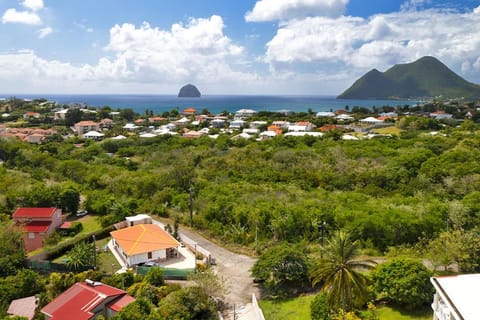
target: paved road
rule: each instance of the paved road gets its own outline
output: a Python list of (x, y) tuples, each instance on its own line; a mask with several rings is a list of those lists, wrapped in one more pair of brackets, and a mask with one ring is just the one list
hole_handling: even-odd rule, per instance
[[(189, 229), (180, 227), (179, 232), (181, 238), (183, 233), (189, 238), (193, 240), (200, 246), (209, 251), (216, 262), (216, 270), (218, 275), (224, 278), (229, 292), (225, 295), (225, 302), (232, 307), (234, 304), (238, 307), (250, 303), (252, 294), (255, 293), (258, 299), (260, 297), (258, 288), (253, 284), (253, 279), (250, 275), (250, 270), (256, 261), (256, 259), (240, 254), (234, 253), (219, 246), (203, 237), (197, 233)], [(166, 223), (169, 221), (161, 221)]]
[(256, 260), (256, 259), (243, 255), (234, 253), (223, 248), (215, 244), (192, 231), (183, 229), (184, 230), (180, 230), (180, 236), (183, 232), (188, 237), (195, 241), (200, 246), (211, 252), (212, 257), (216, 259), (216, 268), (217, 274), (224, 278), (229, 290), (228, 294), (225, 297), (226, 302), (231, 305), (243, 305), (251, 302), (251, 296), (254, 292), (259, 298), (259, 291), (253, 283), (253, 279), (250, 275), (250, 270), (253, 266)]

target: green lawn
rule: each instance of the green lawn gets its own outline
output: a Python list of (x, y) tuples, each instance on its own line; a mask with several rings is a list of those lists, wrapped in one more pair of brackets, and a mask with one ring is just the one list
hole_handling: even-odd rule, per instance
[(402, 131), (405, 131), (400, 129), (395, 126), (390, 126), (392, 127), (389, 127), (373, 129), (372, 132), (380, 134), (389, 134), (397, 136), (399, 136)]
[[(266, 320), (310, 320), (310, 304), (314, 297), (314, 295), (307, 295), (292, 299), (277, 301), (258, 301)], [(377, 314), (380, 320), (431, 320), (433, 316), (430, 308), (408, 312), (387, 306), (379, 306), (377, 309)]]
[(102, 228), (99, 222), (98, 221), (97, 216), (87, 215), (86, 216), (79, 218), (67, 219), (72, 222), (76, 221), (81, 222), (83, 227), (82, 232), (81, 230), (80, 235), (85, 234), (99, 230)]
[(313, 295), (308, 295), (306, 296), (302, 296), (298, 298), (279, 301), (259, 301), (260, 306), (264, 314), (266, 320), (310, 320), (310, 304), (315, 296)]
[(431, 308), (426, 308), (422, 310), (409, 311), (409, 312), (402, 310), (394, 309), (390, 307), (385, 306), (377, 307), (377, 313), (380, 320), (430, 320), (433, 318), (433, 314)]

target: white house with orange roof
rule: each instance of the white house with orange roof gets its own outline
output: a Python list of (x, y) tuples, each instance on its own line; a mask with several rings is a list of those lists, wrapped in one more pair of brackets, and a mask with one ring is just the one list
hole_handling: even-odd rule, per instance
[(28, 111), (30, 112), (26, 112), (23, 116), (24, 119), (38, 119), (40, 117), (40, 113), (36, 112)]
[(185, 109), (182, 112), (182, 114), (185, 116), (191, 116), (195, 115), (197, 111), (195, 110), (197, 109), (193, 108), (190, 107)]
[(91, 131), (99, 131), (100, 129), (99, 125), (97, 122), (91, 121), (81, 121), (77, 123), (75, 123), (74, 127), (75, 131), (79, 134), (83, 134), (88, 132)]
[(124, 261), (126, 265), (131, 266), (136, 265), (150, 261), (161, 260), (165, 260), (169, 257), (177, 256), (178, 248), (181, 244), (167, 232), (159, 226), (155, 224), (137, 224), (137, 225), (111, 232), (112, 239), (114, 248)]
[(307, 132), (312, 131), (312, 130), (315, 126), (315, 125), (307, 121), (301, 121), (294, 124), (295, 125), (291, 125), (288, 127), (288, 131), (293, 132)]

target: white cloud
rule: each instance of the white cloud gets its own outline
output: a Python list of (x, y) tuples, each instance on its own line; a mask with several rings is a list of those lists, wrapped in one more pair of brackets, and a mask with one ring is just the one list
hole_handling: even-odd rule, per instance
[(106, 49), (115, 53), (115, 63), (120, 63), (124, 78), (136, 77), (140, 81), (150, 81), (154, 78), (175, 80), (205, 77), (212, 80), (222, 78), (226, 79), (234, 73), (230, 66), (237, 59), (241, 58), (244, 48), (233, 43), (231, 39), (223, 34), (224, 23), (222, 18), (218, 16), (213, 16), (208, 19), (192, 19), (186, 24), (173, 24), (170, 30), (162, 30), (145, 23), (138, 28), (131, 24), (115, 25), (110, 31), (110, 41)]
[(350, 0), (262, 0), (257, 1), (252, 11), (248, 12), (245, 16), (246, 21), (253, 22), (259, 22), (279, 20), (283, 21), (298, 18), (303, 18), (309, 16), (318, 16), (337, 17), (343, 14), (349, 1)]
[[(413, 10), (387, 14), (379, 14), (368, 18), (348, 17), (342, 16), (337, 18), (313, 17), (289, 21), (281, 25), (276, 34), (267, 44), (267, 49), (264, 58), (275, 72), (321, 73), (330, 70), (336, 73), (349, 68), (349, 74), (359, 75), (372, 68), (385, 69), (393, 64), (409, 62), (426, 55), (436, 56), (456, 72), (462, 72), (462, 65), (464, 66), (462, 74), (480, 82), (480, 75), (466, 68), (466, 62), (473, 66), (477, 60), (480, 49), (480, 16), (477, 9), (464, 13), (434, 9), (418, 11)], [(311, 68), (302, 68), (306, 62)]]
[(28, 11), (18, 11), (13, 8), (11, 8), (6, 10), (2, 17), (2, 23), (18, 23), (32, 25), (37, 25), (41, 24), (41, 20), (40, 18), (36, 13)]
[(420, 8), (425, 4), (427, 4), (431, 3), (431, 0), (406, 0), (401, 6), (401, 10), (404, 11), (414, 11)]
[[(142, 92), (168, 93), (176, 92), (180, 85), (189, 82), (200, 84), (202, 88), (210, 88), (209, 92), (214, 92), (215, 88), (230, 87), (233, 92), (246, 92), (249, 83), (253, 87), (260, 81), (255, 72), (245, 71), (245, 57), (244, 48), (236, 44), (223, 33), (224, 26), (223, 19), (217, 15), (206, 19), (191, 19), (185, 24), (175, 24), (168, 30), (162, 30), (145, 23), (138, 27), (131, 24), (116, 25), (110, 29), (110, 41), (104, 49), (110, 55), (99, 59), (97, 63), (78, 66), (57, 61), (50, 61), (42, 58), (32, 51), (25, 51), (0, 55), (0, 81), (9, 80), (2, 90), (9, 91), (9, 86), (17, 82), (17, 90), (11, 89), (12, 92), (18, 92), (18, 84), (22, 84), (21, 88), (27, 92), (52, 92), (53, 90), (65, 92)], [(28, 80), (23, 76), (29, 74)]]
[(21, 2), (22, 6), (29, 10), (36, 11), (37, 11), (44, 8), (44, 5), (43, 0), (25, 0), (22, 3)]
[(82, 23), (76, 22), (74, 22), (74, 25), (84, 31), (88, 33), (92, 33), (94, 30), (93, 28), (89, 27)]
[(45, 37), (53, 32), (53, 29), (50, 27), (44, 27), (46, 28), (39, 29), (37, 32), (39, 39), (41, 39), (45, 38)]

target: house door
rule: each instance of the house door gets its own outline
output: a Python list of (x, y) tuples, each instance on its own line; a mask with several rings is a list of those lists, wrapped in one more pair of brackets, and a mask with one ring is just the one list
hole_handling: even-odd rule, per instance
[(148, 252), (148, 259), (152, 259), (152, 252)]

